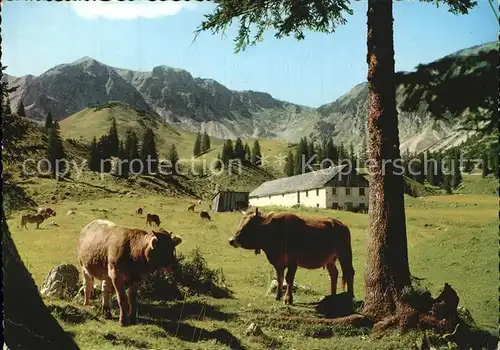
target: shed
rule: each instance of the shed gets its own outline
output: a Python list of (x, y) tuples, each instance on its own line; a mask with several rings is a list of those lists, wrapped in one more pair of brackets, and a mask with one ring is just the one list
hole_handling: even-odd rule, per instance
[(211, 210), (216, 212), (220, 212), (238, 210), (243, 210), (247, 208), (249, 203), (249, 192), (218, 191), (212, 198), (212, 203)]

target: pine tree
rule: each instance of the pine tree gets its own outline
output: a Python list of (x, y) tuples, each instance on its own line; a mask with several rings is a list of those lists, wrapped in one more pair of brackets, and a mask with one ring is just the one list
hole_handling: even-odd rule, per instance
[[(147, 128), (143, 138), (141, 157), (144, 163), (144, 171), (148, 172), (149, 170), (153, 173), (157, 172), (158, 162), (158, 154), (156, 146), (155, 137), (153, 130), (151, 128)], [(148, 170), (148, 158), (151, 159), (149, 164), (151, 164)]]
[[(98, 171), (107, 173), (111, 171), (111, 166), (109, 161), (111, 156), (110, 151), (109, 143), (109, 139), (108, 135), (103, 135), (99, 140), (97, 143), (97, 147), (99, 155), (99, 160)], [(102, 163), (102, 168), (101, 166)]]
[(250, 162), (251, 158), (251, 152), (250, 148), (246, 142), (244, 146), (245, 154), (245, 160), (248, 162)]
[(444, 174), (443, 185), (443, 189), (445, 190), (447, 194), (452, 194), (452, 184), (451, 186), (452, 180), (452, 175), (450, 174), (446, 174), (445, 176)]
[(258, 166), (262, 165), (261, 159), (262, 155), (260, 145), (258, 141), (259, 140), (255, 140), (253, 144), (253, 146), (251, 154), (251, 162), (256, 165)]
[(232, 159), (234, 159), (234, 153), (233, 144), (232, 140), (228, 139), (227, 139), (223, 147), (223, 150), (221, 159), (226, 166), (229, 164)]
[(366, 140), (363, 140), (361, 145), (361, 149), (359, 155), (359, 161), (360, 167), (365, 168), (367, 164), (366, 163), (368, 159), (368, 155), (367, 144)]
[(112, 122), (108, 135), (109, 148), (110, 146), (109, 152), (110, 156), (118, 156), (119, 152), (119, 143), (120, 145), (119, 139), (116, 122), (115, 118), (112, 118)]
[[(59, 163), (56, 161), (65, 159), (65, 153), (63, 143), (60, 134), (60, 130), (58, 122), (54, 121), (51, 129), (48, 136), (47, 159), (50, 165), (52, 174), (55, 179), (59, 174), (63, 173), (66, 169), (64, 169), (64, 163), (60, 162)], [(56, 166), (60, 167), (57, 170)]]
[(354, 168), (356, 167), (356, 155), (355, 155), (353, 143), (351, 141), (349, 148), (349, 159), (351, 163), (351, 167)]
[(243, 162), (245, 159), (245, 151), (244, 146), (240, 138), (237, 138), (234, 148), (234, 157), (235, 159), (239, 159)]
[(206, 131), (205, 131), (203, 135), (203, 137), (201, 145), (201, 151), (204, 152), (208, 151), (211, 147), (211, 143), (210, 138)]
[[(403, 291), (411, 285), (404, 199), (404, 178), (395, 172), (374, 168), (370, 183), (370, 202), (372, 206), (370, 212), (368, 250), (365, 274), (365, 296), (363, 313), (376, 322), (394, 314), (403, 302)], [(351, 2), (347, 0), (331, 1), (319, 1), (311, 0), (293, 1), (219, 1), (211, 13), (207, 14), (197, 30), (215, 33), (224, 33), (226, 28), (234, 22), (238, 23), (234, 40), (236, 53), (261, 41), (263, 33), (271, 29), (277, 38), (292, 36), (298, 39), (303, 39), (308, 31), (334, 33), (338, 26), (346, 22), (346, 14), (352, 14)], [(366, 30), (368, 76), (367, 109), (368, 120), (367, 125), (370, 143), (370, 158), (378, 164), (388, 160), (392, 163), (399, 158), (398, 115), (396, 100), (396, 81), (394, 49), (393, 1), (368, 0)], [(449, 11), (455, 14), (467, 14), (478, 2), (468, 0), (437, 0), (436, 4), (443, 3), (448, 5)]]
[(52, 128), (53, 122), (53, 118), (51, 112), (49, 111), (47, 115), (45, 120), (45, 124), (44, 128), (46, 133), (49, 134)]
[[(311, 141), (307, 143), (307, 153), (306, 162), (310, 160), (311, 160), (310, 164), (315, 164), (318, 160), (317, 155), (315, 151), (315, 147), (313, 142), (311, 139)], [(315, 157), (314, 159), (312, 158)]]
[(199, 156), (202, 152), (201, 136), (199, 132), (198, 132), (196, 137), (193, 150), (193, 154), (195, 157)]
[(305, 168), (305, 164), (307, 161), (306, 157), (307, 153), (307, 149), (308, 147), (307, 142), (305, 138), (302, 138), (299, 143), (299, 147), (298, 147), (294, 162), (294, 175), (298, 175), (303, 173), (303, 171), (308, 172), (310, 170)]
[(119, 144), (119, 149), (118, 156), (121, 162), (121, 176), (124, 178), (128, 178), (130, 166), (129, 165), (127, 151), (126, 153), (124, 142), (121, 140)]
[(414, 165), (416, 169), (414, 169), (416, 174), (416, 181), (422, 184), (424, 184), (425, 179), (426, 177), (425, 172), (426, 166), (425, 161), (425, 157), (424, 153), (420, 153), (419, 158), (419, 163), (415, 162)]
[(22, 101), (20, 101), (20, 102), (17, 109), (17, 115), (21, 117), (26, 117), (26, 115), (24, 105)]
[(436, 168), (434, 162), (430, 159), (432, 159), (432, 155), (428, 152), (427, 153), (427, 162), (426, 166), (427, 170), (427, 174), (426, 177), (429, 184), (434, 186), (435, 185), (436, 185), (435, 177), (436, 173), (435, 174)]
[(290, 150), (287, 156), (285, 165), (284, 170), (284, 174), (285, 172), (286, 176), (293, 176), (294, 174), (294, 157), (292, 151)]
[(172, 144), (171, 148), (169, 149), (168, 158), (170, 160), (172, 167), (173, 172), (175, 173), (176, 171), (176, 164), (177, 164), (179, 160), (179, 156), (177, 151), (176, 148), (175, 144)]
[[(217, 160), (218, 160), (215, 164), (214, 166), (215, 170), (219, 171), (222, 167), (223, 162), (221, 158), (221, 154), (219, 152), (217, 155)], [(223, 148), (223, 150), (225, 146), (224, 144)]]
[(483, 178), (489, 175), (490, 171), (488, 167), (488, 154), (485, 152), (483, 152), (482, 157), (482, 174)]
[(93, 139), (93, 140), (89, 147), (88, 164), (89, 169), (92, 171), (99, 171), (100, 163), (100, 155), (97, 142), (95, 135)]
[(12, 115), (11, 105), (10, 100), (11, 99), (7, 96), (5, 99), (5, 104), (3, 106), (3, 111), (2, 111), (4, 115)]
[(332, 164), (338, 164), (339, 155), (335, 146), (332, 139), (329, 139), (326, 146), (326, 157), (330, 160)]
[(456, 155), (453, 161), (451, 185), (453, 189), (457, 189), (460, 184), (461, 184), (462, 180), (460, 165), (458, 156)]
[(126, 159), (128, 159), (130, 169), (135, 173), (140, 173), (140, 165), (137, 161), (133, 162), (133, 160), (140, 159), (139, 144), (137, 135), (132, 130), (128, 130), (124, 148), (124, 152), (126, 155)]

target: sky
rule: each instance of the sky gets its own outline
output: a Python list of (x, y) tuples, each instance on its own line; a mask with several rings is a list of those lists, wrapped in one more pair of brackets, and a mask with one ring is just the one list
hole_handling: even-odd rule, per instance
[[(353, 16), (347, 15), (348, 23), (332, 34), (306, 32), (306, 39), (301, 41), (291, 38), (275, 39), (272, 31), (267, 32), (262, 42), (238, 54), (234, 53), (235, 26), (230, 27), (225, 36), (204, 32), (193, 42), (195, 29), (199, 26), (205, 15), (215, 8), (215, 4), (200, 2), (42, 2), (2, 2), (2, 64), (8, 66), (6, 73), (16, 76), (28, 74), (38, 75), (59, 64), (72, 62), (86, 55), (114, 67), (150, 72), (154, 66), (164, 65), (185, 69), (195, 77), (215, 79), (230, 89), (264, 91), (279, 99), (312, 107), (331, 102), (365, 80), (367, 72), (366, 55), (366, 1), (352, 2)], [(398, 1), (394, 3), (394, 30), (396, 70), (413, 70), (419, 63), (426, 63), (464, 48), (497, 40), (498, 24), (487, 0), (477, 0), (478, 5), (465, 16), (454, 15), (448, 12), (446, 6), (410, 1)]]

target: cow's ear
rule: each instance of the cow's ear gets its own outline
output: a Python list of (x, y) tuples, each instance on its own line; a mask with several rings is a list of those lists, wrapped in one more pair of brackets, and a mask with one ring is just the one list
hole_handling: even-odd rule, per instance
[(158, 242), (158, 238), (155, 234), (151, 239), (150, 242), (150, 246), (151, 250), (154, 250), (157, 246)]
[(176, 235), (172, 237), (172, 239), (174, 243), (175, 246), (180, 245), (178, 244), (182, 243), (182, 238), (179, 236)]

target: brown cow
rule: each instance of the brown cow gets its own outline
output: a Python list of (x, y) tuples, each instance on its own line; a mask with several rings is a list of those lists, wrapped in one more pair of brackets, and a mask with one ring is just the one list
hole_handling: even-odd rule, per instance
[(21, 218), (21, 228), (23, 228), (27, 229), (27, 223), (36, 223), (37, 226), (36, 229), (39, 229), (39, 225), (47, 218), (51, 215), (45, 212), (41, 214), (31, 214), (23, 215)]
[(155, 223), (159, 228), (160, 224), (160, 220), (158, 215), (154, 214), (149, 214), (148, 212), (146, 220), (146, 225), (148, 225), (152, 226), (152, 223)]
[(262, 249), (265, 253), (270, 263), (275, 267), (278, 283), (276, 299), (281, 301), (282, 295), (282, 287), (285, 269), (288, 269), (286, 275), (287, 288), (284, 303), (293, 304), (292, 288), (297, 268), (301, 267), (309, 269), (316, 269), (325, 266), (329, 273), (331, 282), (330, 291), (332, 295), (336, 294), (338, 274), (335, 262), (339, 259), (343, 274), (343, 286), (347, 283), (347, 289), (351, 296), (354, 296), (353, 285), (354, 270), (352, 264), (352, 255), (350, 231), (345, 225), (335, 219), (327, 218), (303, 218), (291, 213), (279, 213), (261, 214), (256, 207), (255, 213), (244, 214), (239, 229), (229, 242), (231, 246), (254, 250), (256, 253)]
[(172, 271), (177, 263), (175, 248), (183, 241), (180, 237), (172, 235), (164, 230), (148, 232), (139, 229), (122, 227), (108, 220), (94, 220), (82, 229), (78, 243), (78, 258), (84, 278), (84, 305), (89, 305), (93, 289), (94, 278), (102, 280), (102, 310), (106, 318), (110, 318), (111, 314), (110, 307), (110, 295), (114, 288), (117, 294), (117, 299), (120, 310), (119, 324), (123, 326), (137, 323), (137, 311), (136, 306), (137, 288), (142, 276), (156, 270)]
[(211, 221), (211, 218), (208, 212), (204, 211), (201, 211), (200, 213), (200, 217), (201, 219), (205, 219), (209, 221)]
[(143, 207), (139, 207), (136, 211), (136, 214), (141, 215), (143, 214)]
[(189, 205), (187, 210), (193, 212), (194, 212), (194, 208), (196, 207), (196, 204), (191, 204), (190, 207)]

